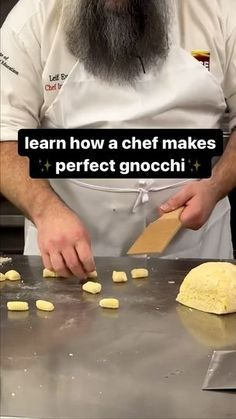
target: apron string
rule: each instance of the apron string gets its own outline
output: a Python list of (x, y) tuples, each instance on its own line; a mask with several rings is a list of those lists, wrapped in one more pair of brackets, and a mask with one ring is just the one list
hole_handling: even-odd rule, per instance
[(136, 213), (139, 206), (148, 202), (149, 202), (149, 192), (158, 192), (164, 190), (166, 190), (183, 185), (193, 180), (189, 179), (179, 182), (180, 183), (175, 183), (160, 187), (153, 187), (154, 180), (152, 179), (143, 180), (139, 180), (140, 187), (134, 188), (120, 188), (108, 187), (96, 185), (89, 184), (84, 182), (82, 182), (76, 179), (68, 179), (73, 183), (84, 188), (100, 191), (116, 193), (137, 193), (138, 195), (133, 206), (132, 213)]

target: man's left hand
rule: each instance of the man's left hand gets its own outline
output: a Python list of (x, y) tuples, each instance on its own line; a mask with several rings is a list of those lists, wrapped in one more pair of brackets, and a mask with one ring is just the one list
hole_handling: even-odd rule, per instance
[(180, 219), (184, 227), (194, 230), (197, 230), (203, 226), (208, 219), (219, 199), (219, 192), (217, 188), (209, 178), (205, 180), (192, 182), (184, 186), (178, 193), (173, 196), (167, 201), (161, 205), (160, 210), (161, 216), (164, 213), (172, 211), (182, 206), (185, 207), (181, 215)]

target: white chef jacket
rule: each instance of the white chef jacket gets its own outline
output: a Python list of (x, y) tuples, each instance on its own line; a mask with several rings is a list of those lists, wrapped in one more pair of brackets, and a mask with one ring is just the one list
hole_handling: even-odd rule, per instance
[[(17, 133), (20, 128), (37, 128), (44, 116), (46, 111), (57, 95), (62, 85), (76, 62), (76, 58), (69, 53), (64, 42), (62, 31), (59, 25), (60, 4), (62, 0), (20, 0), (6, 20), (1, 31), (1, 101), (1, 140), (17, 140)], [(236, 0), (174, 0), (178, 11), (180, 45), (189, 52), (196, 50), (210, 51), (210, 70), (222, 86), (229, 109), (230, 125), (231, 129), (236, 126)]]

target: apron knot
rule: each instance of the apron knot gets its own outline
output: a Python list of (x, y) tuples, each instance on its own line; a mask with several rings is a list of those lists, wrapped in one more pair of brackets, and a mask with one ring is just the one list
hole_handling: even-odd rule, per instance
[(132, 212), (135, 213), (140, 205), (149, 202), (149, 192), (152, 186), (153, 182), (154, 181), (150, 179), (147, 180), (139, 180), (139, 185), (140, 185), (137, 191), (138, 193), (138, 195), (134, 205), (133, 208)]

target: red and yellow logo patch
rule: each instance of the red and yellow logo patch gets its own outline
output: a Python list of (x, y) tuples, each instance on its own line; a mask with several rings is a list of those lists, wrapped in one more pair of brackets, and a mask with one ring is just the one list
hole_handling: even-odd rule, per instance
[(205, 50), (192, 50), (192, 56), (198, 60), (207, 70), (210, 70), (210, 52)]

